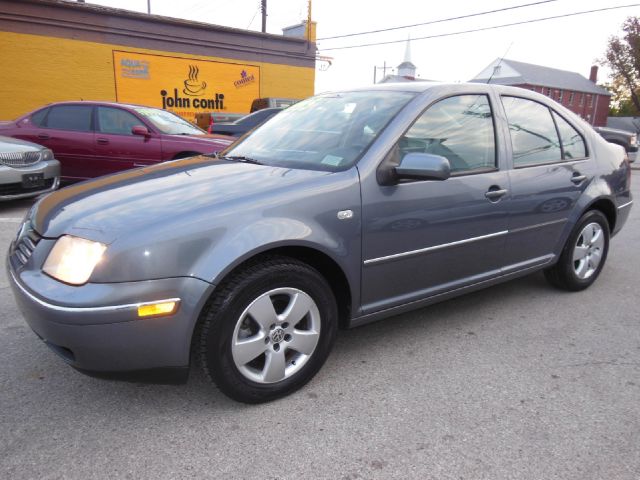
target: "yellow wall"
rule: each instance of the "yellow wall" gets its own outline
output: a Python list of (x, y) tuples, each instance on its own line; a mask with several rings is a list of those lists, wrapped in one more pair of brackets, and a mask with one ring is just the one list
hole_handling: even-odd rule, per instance
[(197, 56), (180, 53), (140, 49), (119, 45), (106, 44), (34, 35), (0, 32), (0, 57), (2, 65), (0, 72), (0, 120), (10, 120), (47, 103), (72, 100), (97, 100), (116, 101), (113, 59), (113, 50), (122, 50), (160, 55), (177, 55), (181, 57), (223, 62), (248, 63), (260, 67), (260, 97), (304, 98), (313, 95), (315, 69), (310, 67), (301, 67), (259, 62), (247, 62), (226, 58)]

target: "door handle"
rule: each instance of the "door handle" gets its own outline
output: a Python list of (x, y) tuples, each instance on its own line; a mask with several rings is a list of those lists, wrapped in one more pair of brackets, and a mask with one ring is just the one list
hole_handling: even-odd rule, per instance
[(496, 201), (509, 192), (508, 191), (507, 189), (501, 189), (498, 187), (492, 187), (492, 188), (488, 190), (485, 194), (486, 198), (492, 201)]
[(109, 144), (109, 140), (105, 138), (99, 138), (96, 140), (98, 144), (104, 145)]
[(40, 133), (37, 136), (39, 139), (46, 140), (50, 139), (50, 136), (48, 134)]
[(586, 178), (586, 176), (581, 174), (577, 172), (575, 172), (572, 177), (571, 180), (574, 184), (579, 184), (583, 182)]

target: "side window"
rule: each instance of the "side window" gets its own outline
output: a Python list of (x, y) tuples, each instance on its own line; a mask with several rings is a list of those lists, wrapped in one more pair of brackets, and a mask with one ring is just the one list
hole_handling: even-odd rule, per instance
[(486, 95), (462, 95), (444, 99), (428, 108), (398, 142), (401, 158), (410, 152), (428, 153), (443, 156), (449, 160), (452, 173), (463, 173), (480, 169), (493, 169), (496, 165), (496, 154), (493, 118), (489, 101)]
[(47, 117), (46, 127), (51, 128), (65, 130), (82, 131), (87, 132), (92, 130), (92, 107), (80, 105), (62, 105), (52, 107)]
[(30, 118), (31, 123), (39, 127), (43, 127), (43, 122), (49, 109), (45, 108), (40, 110), (33, 114)]
[(580, 134), (563, 118), (554, 112), (553, 111), (553, 116), (556, 122), (562, 143), (563, 151), (563, 159), (568, 160), (579, 158), (583, 158), (587, 156), (586, 148), (584, 140)]
[(502, 100), (505, 110), (511, 136), (514, 166), (517, 167), (561, 161), (562, 157), (559, 138), (549, 108), (539, 103), (521, 98), (504, 96)]
[(132, 135), (132, 127), (143, 125), (142, 121), (132, 114), (122, 109), (106, 107), (98, 107), (98, 130), (102, 133), (109, 134)]

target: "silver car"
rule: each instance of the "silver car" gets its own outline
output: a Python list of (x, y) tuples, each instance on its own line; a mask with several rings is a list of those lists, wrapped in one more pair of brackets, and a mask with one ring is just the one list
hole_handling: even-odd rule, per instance
[(59, 186), (60, 180), (60, 164), (54, 157), (52, 151), (34, 143), (8, 137), (0, 136), (0, 200), (10, 200), (31, 197), (56, 190)]
[(480, 84), (418, 84), (387, 85), (318, 95), (287, 108), (216, 157), (200, 156), (118, 174), (75, 185), (47, 196), (30, 210), (8, 255), (9, 277), (18, 303), (34, 332), (72, 367), (98, 377), (184, 381), (194, 356), (223, 393), (243, 402), (263, 402), (291, 393), (310, 380), (326, 360), (340, 327), (350, 328), (542, 270), (552, 285), (570, 291), (584, 290), (596, 280), (606, 261), (610, 238), (621, 230), (631, 211), (630, 167), (622, 147), (608, 143), (574, 114), (546, 97), (524, 89)]

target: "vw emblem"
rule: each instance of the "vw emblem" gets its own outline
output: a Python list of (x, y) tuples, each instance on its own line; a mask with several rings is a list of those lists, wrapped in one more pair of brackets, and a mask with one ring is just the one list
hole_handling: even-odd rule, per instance
[(283, 329), (278, 327), (275, 330), (271, 335), (271, 338), (274, 343), (279, 343), (283, 341), (285, 334), (284, 330)]

